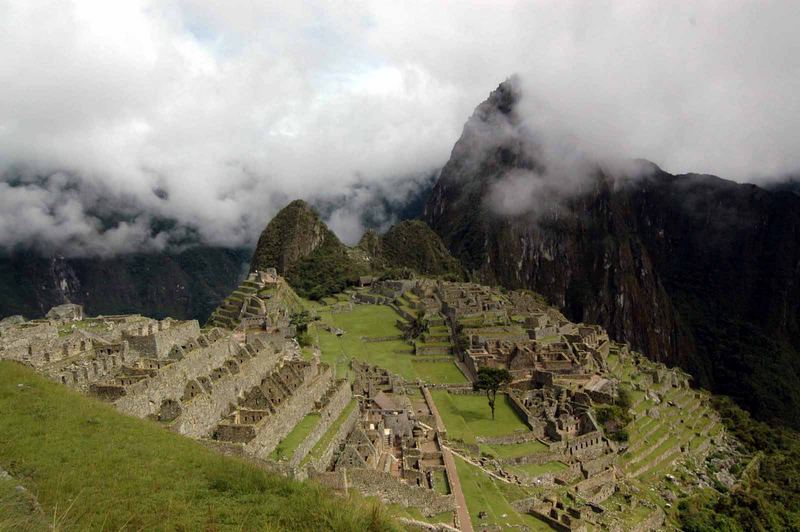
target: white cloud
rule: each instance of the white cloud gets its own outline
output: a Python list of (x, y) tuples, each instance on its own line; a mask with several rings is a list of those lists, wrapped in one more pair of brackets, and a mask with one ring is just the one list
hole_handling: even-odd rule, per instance
[[(422, 176), (444, 163), (471, 110), (504, 78), (517, 71), (523, 79), (525, 110), (531, 124), (576, 135), (587, 150), (604, 155), (648, 158), (671, 172), (703, 171), (743, 180), (763, 179), (800, 169), (797, 134), (800, 118), (800, 7), (792, 3), (577, 3), (325, 2), (81, 1), (0, 1), (0, 169), (8, 176), (66, 172), (80, 178), (65, 192), (56, 179), (28, 181), (24, 187), (3, 187), (0, 246), (34, 241), (72, 253), (109, 253), (165, 245), (165, 236), (153, 237), (148, 225), (153, 217), (168, 217), (196, 230), (209, 244), (249, 244), (282, 203), (297, 196), (309, 199), (354, 198), (332, 215), (334, 224), (349, 241), (361, 230), (353, 217), (364, 200), (357, 187), (394, 192), (401, 176)], [(92, 213), (100, 197), (127, 208), (131, 214), (109, 234)]]

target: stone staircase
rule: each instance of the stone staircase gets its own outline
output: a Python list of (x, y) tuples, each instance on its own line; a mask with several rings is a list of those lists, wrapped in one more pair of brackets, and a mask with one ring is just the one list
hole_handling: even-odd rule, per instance
[(260, 310), (256, 304), (252, 300), (248, 306), (244, 304), (250, 297), (258, 294), (261, 285), (256, 281), (249, 278), (243, 281), (212, 313), (206, 325), (219, 327), (227, 329), (233, 329), (237, 327), (243, 317), (253, 317), (257, 316)]

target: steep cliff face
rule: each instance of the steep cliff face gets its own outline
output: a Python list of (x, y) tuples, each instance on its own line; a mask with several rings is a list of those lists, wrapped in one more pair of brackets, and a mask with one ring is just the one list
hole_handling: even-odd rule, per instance
[(655, 359), (689, 368), (700, 383), (735, 397), (763, 417), (780, 417), (796, 425), (800, 424), (800, 351), (798, 315), (800, 308), (800, 198), (788, 192), (773, 192), (708, 176), (667, 174), (651, 164), (639, 163), (636, 176), (615, 174), (594, 165), (584, 178), (574, 179), (574, 191), (543, 198), (532, 192), (531, 207), (510, 211), (497, 207), (496, 188), (516, 172), (531, 180), (548, 171), (539, 156), (535, 134), (525, 130), (517, 113), (518, 94), (512, 81), (501, 85), (468, 121), (430, 197), (423, 217), (465, 267), (485, 282), (535, 289), (563, 309), (570, 319), (601, 323), (617, 338), (628, 341)]
[(0, 257), (0, 316), (21, 314), (30, 318), (43, 316), (52, 306), (67, 302), (81, 303), (90, 315), (102, 314), (141, 313), (158, 317), (170, 316), (185, 319), (192, 318), (204, 321), (224, 297), (235, 288), (246, 270), (249, 251), (198, 246), (179, 253), (147, 254), (129, 254), (107, 259), (43, 257), (34, 253), (18, 252)]

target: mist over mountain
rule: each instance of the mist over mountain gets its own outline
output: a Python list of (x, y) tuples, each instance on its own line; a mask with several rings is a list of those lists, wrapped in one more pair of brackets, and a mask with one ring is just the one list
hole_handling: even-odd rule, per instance
[[(18, 217), (7, 236), (9, 247), (0, 251), (0, 316), (20, 314), (30, 317), (40, 317), (52, 306), (67, 302), (81, 303), (94, 314), (114, 314), (135, 312), (205, 321), (212, 310), (244, 278), (257, 242), (246, 239), (247, 245), (236, 247), (238, 240), (234, 238), (224, 246), (207, 246), (196, 228), (184, 226), (175, 220), (154, 218), (123, 203), (99, 196), (91, 196), (92, 209), (84, 213), (75, 210), (72, 196), (83, 193), (68, 176), (61, 174), (57, 194), (52, 195), (56, 206), (38, 205), (39, 212), (22, 202), (6, 215)], [(419, 216), (435, 180), (435, 174), (404, 180), (400, 188), (390, 192), (375, 184), (359, 186), (334, 198), (312, 204), (347, 243), (353, 244), (368, 230), (384, 232), (394, 223)], [(30, 220), (35, 217), (53, 216), (58, 225), (69, 225), (74, 219), (64, 218), (63, 210), (86, 219), (70, 226), (83, 228), (75, 233), (68, 227), (56, 235)], [(16, 238), (14, 231), (25, 231), (25, 243), (10, 245)], [(49, 183), (45, 177), (38, 183)], [(15, 182), (14, 187), (27, 187)]]
[(800, 342), (800, 197), (790, 192), (768, 190), (706, 175), (672, 175), (642, 160), (594, 159), (577, 144), (572, 148), (526, 122), (522, 108), (526, 95), (513, 78), (500, 85), (470, 118), (426, 205), (424, 217), (464, 266), (483, 282), (539, 291), (574, 320), (602, 323), (616, 337), (629, 342), (654, 359), (689, 368), (699, 384), (732, 396), (764, 419), (779, 418), (795, 426), (800, 425)]
[[(452, 6), (412, 3), (401, 6), (357, 2), (304, 6), (233, 2), (131, 0), (114, 4), (70, 0), (62, 2), (7, 2), (0, 4), (0, 235), (0, 248), (33, 247), (70, 258), (171, 250), (189, 234), (208, 246), (253, 247), (263, 226), (288, 202), (299, 197), (314, 205), (342, 240), (353, 244), (367, 226), (385, 229), (393, 222), (378, 205), (385, 200), (392, 209), (409, 201), (411, 180), (424, 190), (424, 180), (443, 166), (467, 116), (499, 80), (517, 71), (528, 95), (520, 111), (566, 159), (575, 158), (569, 145), (602, 157), (644, 157), (672, 173), (697, 171), (762, 182), (797, 171), (800, 164), (795, 138), (799, 115), (800, 43), (796, 37), (800, 11), (793, 3), (743, 6), (730, 4), (675, 6), (630, 4), (592, 5), (512, 2), (497, 10), (469, 4)], [(514, 193), (495, 198), (506, 209), (515, 210)], [(160, 227), (158, 220), (173, 220), (173, 228)]]

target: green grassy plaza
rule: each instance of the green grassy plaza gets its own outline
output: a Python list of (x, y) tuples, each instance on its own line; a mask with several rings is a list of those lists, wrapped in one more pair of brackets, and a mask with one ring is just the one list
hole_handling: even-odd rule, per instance
[[(379, 366), (408, 380), (421, 380), (431, 383), (441, 383), (464, 384), (468, 382), (454, 362), (440, 361), (430, 362), (413, 355), (411, 346), (403, 340), (393, 340), (377, 342), (364, 342), (363, 337), (372, 338), (398, 336), (403, 332), (395, 325), (400, 316), (390, 307), (382, 305), (360, 305), (355, 305), (351, 311), (333, 313), (323, 307), (311, 307), (320, 315), (321, 321), (310, 325), (310, 334), (322, 352), (321, 360), (337, 367), (337, 376), (342, 377), (347, 370), (347, 360), (353, 359)], [(334, 334), (323, 329), (325, 324), (345, 331), (343, 335), (338, 337)]]
[(529, 428), (522, 420), (513, 409), (506, 395), (498, 395), (495, 408), (495, 419), (491, 419), (491, 413), (485, 395), (452, 395), (445, 390), (432, 390), (432, 395), (446, 427), (448, 439), (459, 440), (469, 444), (475, 444), (477, 436), (491, 437), (507, 435), (517, 432), (528, 432)]

